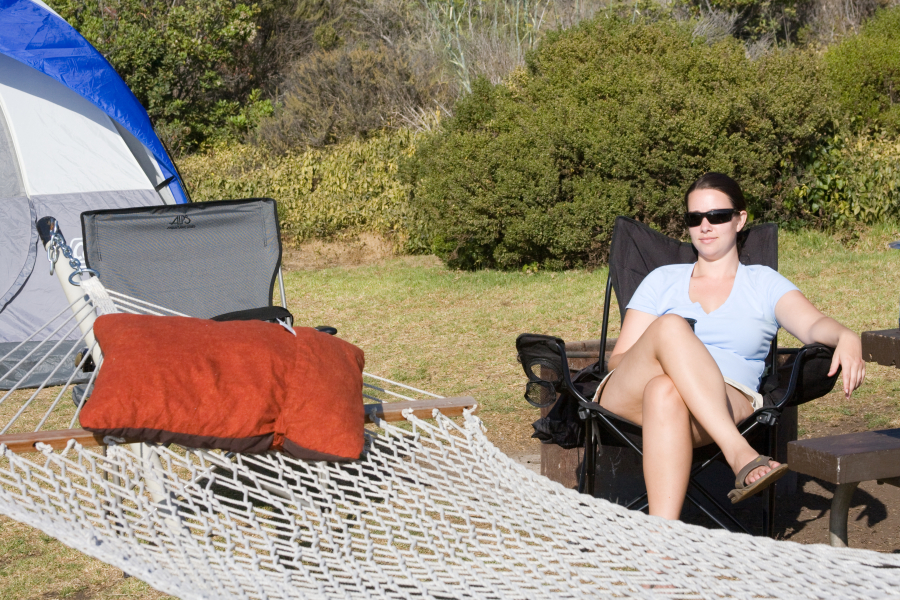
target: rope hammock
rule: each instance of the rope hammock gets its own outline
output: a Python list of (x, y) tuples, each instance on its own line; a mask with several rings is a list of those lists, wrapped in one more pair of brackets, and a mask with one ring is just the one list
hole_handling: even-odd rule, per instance
[[(117, 567), (163, 592), (187, 599), (400, 598), (725, 598), (900, 598), (900, 556), (774, 541), (662, 520), (574, 492), (537, 475), (503, 455), (485, 438), (481, 423), (468, 409), (458, 423), (435, 410), (428, 421), (407, 412), (396, 425), (373, 415), (362, 459), (351, 463), (306, 462), (277, 453), (246, 455), (143, 444), (120, 444), (109, 438), (104, 452), (69, 439), (60, 449), (39, 442), (34, 453), (13, 452), (9, 440), (17, 435), (76, 426), (79, 413), (70, 399), (75, 373), (71, 355), (55, 367), (47, 364), (55, 341), (29, 351), (26, 345), (0, 358), (0, 381), (9, 384), (0, 404), (0, 513), (37, 528), (71, 547)], [(70, 316), (51, 319), (44, 333), (74, 331), (89, 313), (119, 311), (166, 315), (172, 312), (109, 291), (93, 279), (74, 300)], [(435, 396), (367, 374), (365, 381), (367, 399), (382, 402)], [(77, 362), (82, 366), (95, 349), (88, 327), (79, 343), (88, 349)], [(37, 373), (48, 373), (36, 390), (16, 386)], [(62, 370), (72, 372), (64, 385), (49, 386)], [(93, 353), (99, 368), (103, 356)]]

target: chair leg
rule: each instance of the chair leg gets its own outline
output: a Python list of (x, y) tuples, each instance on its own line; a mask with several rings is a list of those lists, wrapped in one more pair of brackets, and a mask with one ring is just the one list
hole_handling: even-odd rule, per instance
[[(686, 495), (686, 499), (693, 503), (696, 507), (721, 528), (727, 531), (733, 532), (734, 530), (730, 528), (717, 518), (708, 510), (699, 503), (699, 501), (688, 492)], [(713, 500), (713, 504), (739, 528), (746, 533), (750, 533), (726, 511)], [(709, 498), (708, 494), (702, 487), (695, 485), (694, 487), (702, 492)]]
[[(765, 488), (764, 495), (763, 534), (770, 538), (775, 538), (775, 504), (776, 498), (775, 493), (777, 482)], [(778, 434), (778, 422), (766, 430), (767, 446), (767, 451), (768, 455), (774, 458), (775, 456)]]
[(775, 496), (774, 485), (773, 485), (763, 491), (765, 495), (764, 500), (765, 505), (763, 521), (763, 527), (764, 535), (770, 538), (775, 538)]
[[(697, 490), (731, 522), (734, 527), (730, 527), (717, 518), (703, 506), (699, 502), (689, 491), (686, 495), (686, 499), (693, 503), (696, 507), (721, 528), (733, 532), (739, 530), (745, 533), (750, 534), (749, 530), (738, 521), (723, 507), (716, 501), (708, 491), (696, 482), (691, 481), (690, 486)], [(632, 510), (643, 511), (648, 508), (647, 495), (648, 494), (644, 493), (626, 505), (627, 509)]]
[(581, 493), (586, 493), (593, 496), (595, 488), (596, 462), (596, 456), (597, 446), (595, 434), (594, 420), (589, 418), (585, 422), (585, 443), (582, 458), (582, 476), (578, 491)]
[[(750, 535), (750, 531), (723, 507), (720, 503), (716, 501), (710, 493), (698, 483), (692, 480), (689, 485), (698, 491), (711, 503), (738, 529)], [(713, 517), (689, 495), (687, 497), (706, 514), (724, 529), (734, 532), (736, 530), (722, 524), (722, 523)]]
[[(630, 510), (635, 510), (642, 511), (648, 507), (647, 499), (648, 495), (646, 492), (640, 496), (636, 498), (624, 507)], [(635, 508), (638, 503), (643, 501), (640, 507)]]
[(589, 454), (585, 448), (585, 457), (587, 468), (586, 478), (588, 483), (586, 489), (586, 493), (593, 496), (595, 489), (596, 468), (597, 464), (596, 461), (598, 446), (597, 434), (594, 420), (590, 420), (587, 425), (590, 429), (590, 437), (591, 441)]

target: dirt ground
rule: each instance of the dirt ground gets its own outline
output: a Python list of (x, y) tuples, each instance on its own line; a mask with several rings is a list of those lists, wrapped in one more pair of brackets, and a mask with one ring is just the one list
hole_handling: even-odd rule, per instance
[(343, 266), (356, 266), (377, 263), (393, 256), (393, 247), (390, 241), (382, 237), (372, 234), (365, 233), (347, 239), (333, 241), (313, 240), (303, 243), (299, 247), (283, 249), (282, 266), (285, 271), (298, 270), (306, 271)]

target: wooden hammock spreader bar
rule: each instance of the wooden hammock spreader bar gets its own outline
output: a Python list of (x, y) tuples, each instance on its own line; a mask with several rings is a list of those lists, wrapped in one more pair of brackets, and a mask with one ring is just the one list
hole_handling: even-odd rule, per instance
[(416, 417), (426, 419), (432, 418), (433, 410), (437, 409), (444, 415), (450, 417), (463, 415), (463, 410), (477, 408), (478, 404), (473, 397), (448, 397), (444, 398), (433, 398), (421, 400), (371, 404), (365, 405), (366, 423), (372, 423), (375, 417), (387, 421), (400, 421), (405, 419), (401, 413), (410, 408)]
[[(402, 414), (404, 410), (411, 409), (415, 417), (427, 419), (432, 417), (433, 410), (437, 409), (444, 415), (450, 417), (462, 415), (465, 409), (477, 409), (477, 401), (472, 397), (450, 397), (429, 399), (418, 401), (407, 401), (391, 403), (365, 404), (365, 423), (373, 423), (375, 417), (389, 422), (405, 420)], [(103, 446), (103, 436), (80, 428), (11, 434), (0, 436), (0, 444), (4, 444), (13, 452), (20, 453), (35, 452), (36, 443), (44, 443), (55, 449), (63, 449), (71, 439), (86, 447)], [(125, 440), (130, 443), (136, 440)]]

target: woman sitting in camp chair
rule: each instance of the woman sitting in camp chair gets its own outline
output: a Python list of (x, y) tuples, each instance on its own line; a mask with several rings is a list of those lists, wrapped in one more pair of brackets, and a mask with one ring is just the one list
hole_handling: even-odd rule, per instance
[[(687, 190), (685, 221), (698, 256), (695, 264), (668, 265), (654, 270), (641, 283), (627, 307), (621, 333), (608, 364), (613, 371), (597, 390), (601, 406), (643, 427), (643, 464), (650, 514), (671, 519), (679, 518), (688, 485), (693, 448), (716, 442), (736, 476), (736, 489), (728, 494), (733, 503), (761, 491), (784, 474), (787, 466), (756, 453), (735, 426), (763, 405), (757, 390), (770, 344), (780, 326), (806, 344), (816, 342), (836, 348), (829, 375), (843, 368), (843, 389), (846, 397), (863, 382), (865, 371), (859, 336), (817, 310), (792, 283), (770, 268), (759, 265), (747, 266), (740, 263), (736, 237), (747, 221), (746, 203), (739, 184), (726, 175), (708, 172)], [(688, 319), (695, 320), (694, 331)]]

